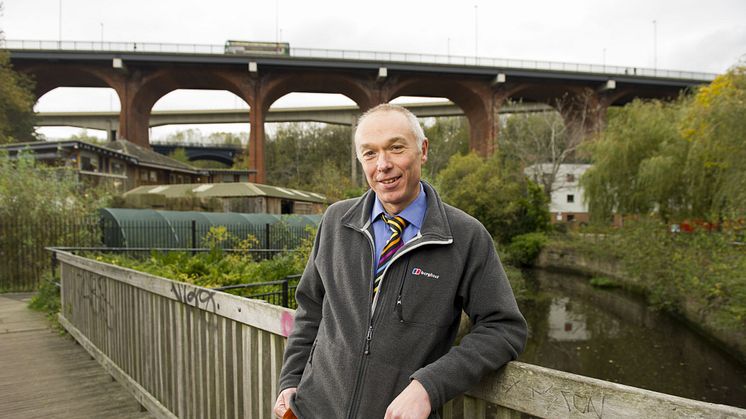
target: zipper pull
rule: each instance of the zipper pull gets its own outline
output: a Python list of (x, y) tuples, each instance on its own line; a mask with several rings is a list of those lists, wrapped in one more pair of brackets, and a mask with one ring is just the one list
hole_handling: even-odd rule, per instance
[(364, 354), (369, 356), (370, 352), (370, 343), (372, 339), (372, 333), (373, 329), (372, 325), (370, 325), (367, 333)]
[(396, 310), (400, 323), (402, 323), (405, 321), (403, 320), (402, 307), (401, 295), (402, 294), (398, 295), (396, 303)]

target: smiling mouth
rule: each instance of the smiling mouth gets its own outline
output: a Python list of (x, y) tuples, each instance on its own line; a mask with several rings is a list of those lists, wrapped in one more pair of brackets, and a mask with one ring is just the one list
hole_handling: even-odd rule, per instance
[(397, 180), (402, 177), (400, 176), (397, 177), (388, 179), (379, 181), (379, 183), (386, 184), (391, 184), (397, 181)]

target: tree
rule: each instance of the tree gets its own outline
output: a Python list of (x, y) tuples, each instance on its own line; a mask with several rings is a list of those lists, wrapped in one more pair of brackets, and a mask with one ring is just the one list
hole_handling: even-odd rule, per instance
[[(587, 138), (594, 135), (598, 127), (588, 121), (598, 117), (598, 110), (590, 91), (576, 96), (565, 95), (553, 103), (553, 110), (512, 114), (507, 119), (498, 139), (498, 147), (503, 158), (502, 165), (517, 165), (516, 169), (521, 171), (532, 166), (537, 169), (528, 171), (529, 177), (536, 183), (542, 186), (545, 194), (550, 198), (561, 164), (583, 162), (587, 160), (580, 155), (580, 147)], [(562, 115), (573, 115), (575, 122), (568, 126)], [(513, 103), (514, 106), (521, 103)]]
[(677, 125), (680, 118), (681, 101), (671, 103), (636, 100), (617, 112), (611, 113), (606, 128), (597, 142), (589, 145), (593, 165), (581, 179), (591, 215), (597, 220), (608, 220), (613, 213), (626, 214), (646, 214), (656, 211), (665, 219), (685, 209), (687, 201), (686, 188), (682, 178), (682, 172), (686, 158), (688, 145), (679, 134)]
[(746, 67), (735, 67), (706, 86), (699, 89), (695, 95), (682, 97), (672, 103), (634, 101), (617, 112), (610, 114), (609, 122), (599, 141), (589, 147), (594, 166), (580, 180), (585, 189), (590, 211), (594, 219), (608, 219), (613, 213), (642, 215), (655, 214), (665, 221), (690, 217), (714, 221), (742, 218), (746, 211), (746, 150), (744, 135), (746, 131)]
[(498, 242), (508, 244), (514, 236), (537, 231), (547, 231), (550, 219), (547, 201), (540, 187), (523, 176), (514, 174), (507, 168), (500, 167), (500, 156), (485, 159), (472, 153), (464, 156), (457, 154), (451, 157), (447, 167), (441, 171), (437, 179), (437, 185), (444, 201), (461, 209), (478, 219)]
[(350, 178), (350, 164), (358, 164), (351, 159), (351, 128), (346, 126), (324, 125), (316, 123), (293, 123), (279, 125), (274, 135), (268, 136), (265, 148), (268, 180), (271, 184), (315, 191), (325, 194), (332, 199), (339, 199), (348, 195), (348, 190), (360, 191), (359, 187), (352, 185)]
[(424, 130), (425, 135), (429, 140), (428, 160), (426, 164), (423, 168), (423, 176), (427, 179), (435, 179), (440, 171), (447, 166), (449, 159), (456, 154), (466, 155), (469, 151), (469, 130), (468, 123), (465, 117), (437, 117), (432, 125), (427, 126)]
[[(35, 98), (33, 93), (33, 83), (31, 79), (14, 71), (10, 62), (10, 57), (7, 51), (0, 50), (0, 144), (36, 140), (36, 135), (34, 130), (35, 116), (33, 109)], [(0, 30), (0, 42), (3, 42), (3, 34)], [(2, 3), (0, 3), (0, 13), (2, 10)]]
[(107, 205), (111, 194), (103, 187), (91, 188), (82, 183), (72, 168), (53, 168), (36, 162), (31, 154), (22, 153), (12, 160), (5, 151), (0, 151), (0, 231), (0, 254), (5, 262), (13, 260), (18, 263), (9, 263), (4, 271), (8, 276), (0, 279), (0, 290), (19, 285), (26, 290), (38, 282), (38, 273), (46, 270), (49, 266), (44, 250), (44, 246), (91, 245), (98, 243), (100, 235), (91, 221), (97, 210)]
[(692, 212), (703, 217), (714, 219), (743, 217), (746, 212), (746, 167), (743, 163), (746, 159), (746, 66), (737, 66), (717, 78), (709, 85), (701, 88), (688, 104), (681, 129), (681, 135), (691, 144), (685, 172), (692, 195)]

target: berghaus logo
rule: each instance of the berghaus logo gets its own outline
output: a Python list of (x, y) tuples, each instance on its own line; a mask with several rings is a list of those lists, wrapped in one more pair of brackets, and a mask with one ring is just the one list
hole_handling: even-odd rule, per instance
[(432, 273), (426, 272), (419, 268), (415, 268), (412, 270), (412, 274), (416, 276), (423, 276), (429, 278), (436, 279), (440, 278), (438, 277), (440, 276)]

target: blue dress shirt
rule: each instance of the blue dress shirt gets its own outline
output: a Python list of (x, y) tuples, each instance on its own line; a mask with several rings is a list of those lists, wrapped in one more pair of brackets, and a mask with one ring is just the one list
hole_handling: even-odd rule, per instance
[[(407, 220), (408, 224), (404, 230), (402, 240), (406, 243), (417, 235), (421, 228), (427, 208), (426, 194), (421, 182), (420, 185), (420, 190), (416, 199), (406, 208), (397, 215)], [(381, 219), (380, 215), (386, 212), (380, 201), (376, 197), (371, 214), (371, 224), (373, 228), (375, 248), (375, 254), (374, 267), (377, 266), (381, 251), (392, 234), (391, 230), (385, 222)], [(386, 213), (390, 216), (395, 215)]]

